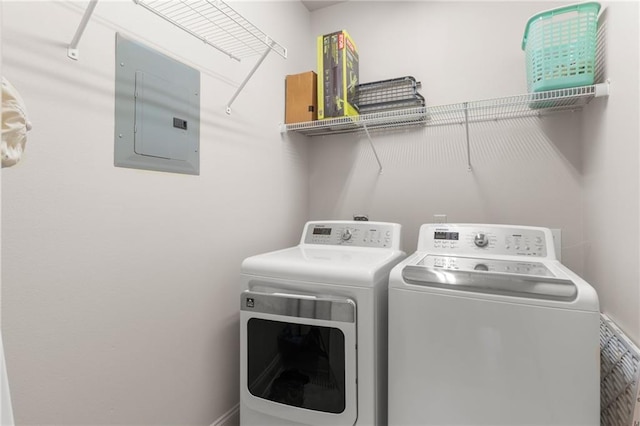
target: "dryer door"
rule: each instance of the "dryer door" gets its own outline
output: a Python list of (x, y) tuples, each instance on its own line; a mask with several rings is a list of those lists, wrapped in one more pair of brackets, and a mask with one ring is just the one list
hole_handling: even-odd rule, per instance
[(268, 415), (306, 424), (321, 425), (353, 425), (357, 417), (356, 382), (356, 306), (354, 300), (343, 298), (246, 291), (241, 294), (241, 397), (245, 406)]

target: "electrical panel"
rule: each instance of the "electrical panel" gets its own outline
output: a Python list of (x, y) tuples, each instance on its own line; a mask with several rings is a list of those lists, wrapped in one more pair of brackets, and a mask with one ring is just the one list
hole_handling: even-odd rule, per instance
[(130, 40), (116, 33), (115, 134), (115, 166), (195, 175), (199, 175), (200, 72), (194, 69), (135, 41)]

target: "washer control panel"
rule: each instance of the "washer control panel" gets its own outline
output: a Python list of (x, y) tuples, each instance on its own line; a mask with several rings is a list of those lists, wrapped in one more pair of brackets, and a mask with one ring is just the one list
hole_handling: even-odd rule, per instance
[(537, 262), (503, 260), (479, 258), (456, 257), (452, 256), (427, 255), (417, 263), (417, 265), (435, 268), (440, 268), (448, 270), (476, 271), (515, 274), (553, 277), (554, 275), (544, 264)]
[(467, 224), (425, 224), (420, 229), (418, 250), (439, 253), (447, 253), (472, 255), (476, 254), (524, 256), (543, 258), (555, 258), (552, 235), (550, 229), (534, 227), (499, 225)]
[(400, 243), (400, 225), (391, 223), (360, 221), (329, 221), (325, 222), (308, 222), (303, 233), (302, 243), (306, 244), (323, 245), (332, 245), (381, 248), (388, 248), (399, 249)]

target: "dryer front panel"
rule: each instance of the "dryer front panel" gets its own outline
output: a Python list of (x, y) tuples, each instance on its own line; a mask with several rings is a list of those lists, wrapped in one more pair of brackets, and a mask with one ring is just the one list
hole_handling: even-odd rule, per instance
[(357, 416), (356, 387), (356, 305), (351, 299), (345, 298), (245, 291), (241, 297), (241, 381), (243, 400), (252, 410), (289, 420), (309, 422), (312, 418), (311, 424), (353, 424)]

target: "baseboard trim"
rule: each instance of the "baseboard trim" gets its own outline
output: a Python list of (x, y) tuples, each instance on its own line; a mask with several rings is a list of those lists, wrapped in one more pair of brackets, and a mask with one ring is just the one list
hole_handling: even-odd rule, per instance
[(223, 414), (223, 415), (213, 422), (211, 426), (239, 426), (239, 404), (237, 404), (230, 409), (230, 410)]

